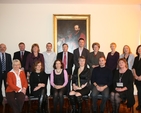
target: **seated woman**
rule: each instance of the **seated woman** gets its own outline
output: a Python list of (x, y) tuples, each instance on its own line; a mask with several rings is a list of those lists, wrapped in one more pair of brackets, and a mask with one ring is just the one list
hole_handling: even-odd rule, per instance
[(133, 75), (130, 69), (128, 69), (128, 66), (126, 60), (124, 58), (120, 58), (118, 61), (118, 71), (117, 69), (114, 75), (113, 82), (113, 89), (114, 89), (111, 93), (111, 101), (113, 109), (113, 113), (118, 113), (119, 111), (119, 107), (121, 100), (124, 101), (128, 100), (127, 101), (127, 107), (131, 107), (133, 106), (135, 102), (133, 94), (134, 89), (133, 88)]
[(47, 100), (46, 91), (46, 87), (47, 77), (44, 71), (43, 70), (43, 65), (41, 61), (36, 61), (34, 65), (34, 67), (33, 71), (30, 76), (30, 83), (31, 89), (31, 93), (34, 97), (38, 97), (39, 98), (38, 105), (39, 103), (38, 107), (39, 107), (37, 111), (39, 113), (45, 113), (46, 111), (46, 104)]
[(21, 64), (19, 60), (18, 59), (14, 59), (16, 60), (13, 60), (13, 65), (12, 63), (13, 68), (9, 73), (8, 71), (7, 77), (7, 81), (6, 96), (8, 102), (12, 108), (14, 112), (15, 113), (20, 113), (22, 109), (22, 105), (23, 107), (26, 91), (27, 86), (28, 86), (26, 78), (24, 71), (19, 68), (21, 68)]
[(75, 69), (73, 74), (72, 77), (72, 82), (73, 88), (71, 92), (69, 93), (70, 101), (72, 108), (72, 109), (71, 113), (75, 113), (76, 111), (76, 100), (77, 98), (78, 106), (78, 113), (81, 113), (82, 112), (81, 108), (82, 110), (82, 96), (84, 95), (88, 95), (90, 91), (90, 86), (89, 82), (90, 78), (90, 69), (88, 69), (86, 65), (86, 61), (85, 57), (81, 56), (79, 58), (79, 68), (77, 68)]
[(54, 113), (56, 113), (57, 106), (58, 100), (59, 98), (60, 112), (61, 113), (63, 113), (63, 108), (64, 98), (63, 96), (65, 92), (66, 87), (65, 86), (67, 85), (68, 81), (68, 75), (66, 70), (64, 70), (63, 63), (62, 64), (61, 60), (56, 60), (54, 63), (53, 68), (54, 66), (54, 69), (50, 76), (50, 79), (51, 85), (53, 88), (53, 101), (54, 109)]

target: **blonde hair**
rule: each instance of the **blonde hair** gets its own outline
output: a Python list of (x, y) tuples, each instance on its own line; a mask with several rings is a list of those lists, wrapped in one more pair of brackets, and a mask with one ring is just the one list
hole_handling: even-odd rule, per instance
[(12, 68), (15, 64), (19, 64), (21, 69), (21, 64), (19, 60), (18, 59), (14, 59), (12, 63)]
[(129, 48), (129, 54), (133, 53), (131, 52), (131, 48), (127, 45), (124, 45), (123, 50), (123, 55), (124, 53), (124, 48), (127, 47)]
[(112, 42), (110, 45), (110, 46), (115, 45), (117, 47), (116, 43)]

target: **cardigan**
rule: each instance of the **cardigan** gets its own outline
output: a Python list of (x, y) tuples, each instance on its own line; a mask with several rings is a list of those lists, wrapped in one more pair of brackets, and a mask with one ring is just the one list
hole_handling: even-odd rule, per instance
[[(14, 73), (10, 71), (9, 73), (8, 71), (7, 78), (7, 85), (6, 92), (13, 92), (13, 91), (17, 92), (21, 89), (20, 88), (16, 86), (16, 77)], [(28, 86), (28, 85), (25, 73), (23, 72), (25, 71), (20, 71), (20, 74), (19, 74), (21, 82), (22, 87), (27, 88)]]

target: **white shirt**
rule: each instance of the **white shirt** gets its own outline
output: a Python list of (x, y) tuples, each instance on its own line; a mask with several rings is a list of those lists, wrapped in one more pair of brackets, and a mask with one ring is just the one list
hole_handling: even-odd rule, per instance
[[(67, 69), (68, 65), (67, 66), (68, 62), (68, 52), (66, 52), (66, 65), (65, 69)], [(64, 62), (64, 51), (63, 54), (62, 62)]]
[(54, 62), (56, 59), (56, 53), (51, 51), (52, 52), (48, 52), (46, 51), (42, 53), (44, 58), (45, 70), (46, 75), (47, 74), (51, 74), (51, 73), (53, 70), (53, 66)]
[(22, 89), (21, 81), (20, 76), (20, 72), (23, 71), (19, 69), (19, 71), (17, 75), (13, 69), (9, 72), (13, 72), (16, 78), (16, 86), (20, 88), (21, 89), (17, 92), (20, 92)]
[(79, 46), (79, 53), (80, 57), (82, 54), (83, 48), (80, 48)]

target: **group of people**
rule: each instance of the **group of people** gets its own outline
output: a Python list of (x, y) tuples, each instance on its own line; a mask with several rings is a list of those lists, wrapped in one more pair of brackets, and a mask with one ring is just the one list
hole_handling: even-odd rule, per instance
[[(48, 91), (47, 84), (49, 79), (51, 87), (50, 93), (53, 97), (54, 113), (56, 112), (57, 105), (59, 101), (60, 109), (60, 113), (63, 113), (64, 98), (64, 94), (68, 96), (72, 108), (71, 113), (82, 113), (82, 108), (83, 96), (90, 94), (92, 101), (92, 107), (93, 113), (97, 113), (97, 103), (98, 95), (101, 94), (102, 96), (102, 101), (100, 107), (100, 113), (104, 113), (105, 106), (107, 99), (111, 99), (113, 113), (119, 113), (119, 106), (121, 101), (127, 103), (127, 107), (130, 107), (134, 105), (135, 101), (133, 93), (134, 92), (133, 85), (133, 81), (137, 87), (138, 97), (138, 103), (137, 110), (141, 110), (141, 45), (138, 46), (136, 52), (137, 56), (136, 57), (132, 54), (129, 46), (125, 45), (123, 48), (123, 53), (120, 55), (116, 50), (116, 43), (110, 43), (111, 52), (108, 53), (106, 59), (104, 53), (99, 51), (101, 45), (97, 42), (92, 44), (93, 52), (89, 52), (89, 50), (85, 48), (85, 41), (82, 37), (78, 41), (79, 47), (73, 51), (73, 53), (68, 52), (68, 44), (64, 43), (62, 46), (62, 52), (56, 54), (56, 53), (52, 51), (52, 44), (47, 42), (46, 47), (46, 51), (40, 54), (40, 49), (38, 44), (34, 43), (31, 48), (31, 52), (25, 50), (25, 44), (22, 42), (19, 43), (19, 47), (20, 51), (15, 52), (13, 56), (13, 63), (11, 60), (11, 55), (6, 52), (6, 44), (0, 44), (0, 87), (3, 79), (6, 90), (6, 97), (8, 102), (13, 109), (14, 113), (20, 113), (24, 102), (25, 95), (30, 93), (34, 96), (40, 98), (38, 103), (41, 108), (39, 107), (37, 111), (39, 113), (46, 113), (46, 103), (47, 97), (46, 92)], [(0, 102), (2, 102), (2, 92), (0, 89)], [(28, 84), (30, 84), (30, 91), (28, 91)], [(73, 66), (75, 67), (73, 71)], [(70, 83), (72, 79), (72, 84)]]

